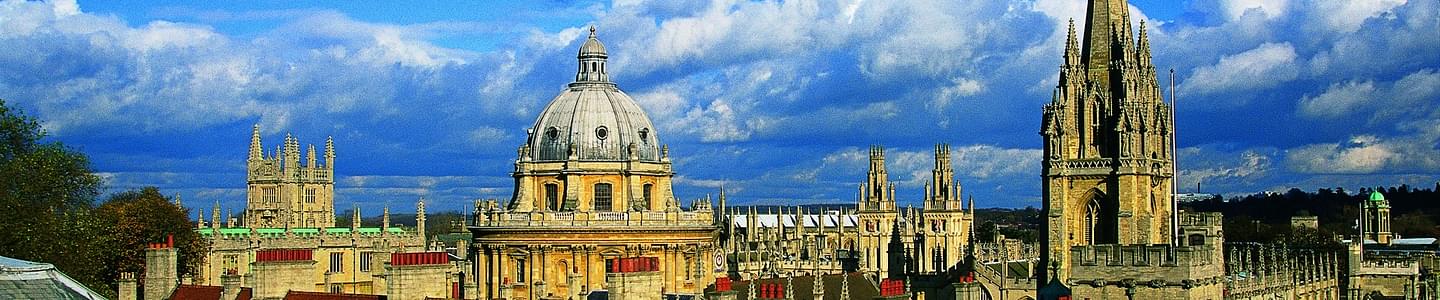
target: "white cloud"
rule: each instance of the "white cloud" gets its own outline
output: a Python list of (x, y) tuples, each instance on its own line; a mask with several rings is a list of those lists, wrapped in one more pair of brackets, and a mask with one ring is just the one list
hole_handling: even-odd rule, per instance
[(1286, 160), (1291, 169), (1298, 172), (1313, 174), (1387, 174), (1430, 173), (1440, 171), (1440, 149), (1436, 149), (1435, 145), (1440, 139), (1440, 126), (1440, 122), (1432, 122), (1425, 124), (1415, 124), (1410, 135), (1391, 137), (1381, 137), (1374, 135), (1356, 135), (1351, 137), (1349, 141), (1342, 143), (1324, 143), (1305, 145), (1288, 150)]
[(1317, 6), (1318, 10), (1326, 13), (1320, 15), (1332, 30), (1343, 32), (1354, 32), (1368, 19), (1390, 12), (1393, 8), (1405, 4), (1407, 0), (1369, 0), (1365, 1), (1343, 0), (1331, 0), (1327, 1), (1316, 1), (1312, 4)]
[(1378, 142), (1378, 138), (1371, 136), (1356, 136), (1351, 139), (1349, 143), (1314, 144), (1291, 149), (1288, 154), (1288, 159), (1291, 167), (1301, 172), (1327, 174), (1343, 174), (1370, 173), (1378, 171), (1390, 164), (1392, 160), (1396, 159), (1397, 153), (1393, 151), (1389, 145)]
[(1350, 116), (1363, 106), (1374, 100), (1376, 91), (1374, 82), (1370, 81), (1359, 82), (1355, 81), (1333, 84), (1323, 93), (1317, 96), (1303, 98), (1298, 105), (1299, 113), (1304, 116), (1325, 119), (1337, 119)]
[(1388, 128), (1399, 121), (1428, 118), (1440, 114), (1440, 108), (1433, 99), (1440, 96), (1440, 73), (1433, 69), (1421, 69), (1392, 82), (1376, 82), (1372, 80), (1353, 80), (1333, 84), (1320, 95), (1303, 97), (1297, 104), (1297, 111), (1300, 116), (1317, 119), (1354, 123), (1364, 126), (1379, 126)]
[(1256, 13), (1261, 14), (1266, 18), (1272, 19), (1282, 17), (1286, 14), (1290, 0), (1221, 0), (1220, 3), (1226, 16), (1231, 20), (1238, 19), (1242, 16), (1248, 13)]
[(482, 126), (469, 132), (468, 139), (471, 143), (480, 144), (495, 144), (511, 137), (505, 131), (498, 128), (486, 126)]
[(1007, 177), (1022, 177), (1040, 174), (1040, 165), (1043, 155), (1041, 149), (1025, 149), (1005, 148), (989, 145), (970, 145), (952, 149), (952, 162), (956, 164), (954, 167), (956, 171), (970, 177), (984, 180), (987, 179)]
[(1239, 53), (1222, 57), (1215, 65), (1197, 67), (1191, 75), (1183, 81), (1181, 91), (1202, 95), (1211, 95), (1225, 93), (1240, 93), (1273, 87), (1296, 78), (1299, 74), (1299, 70), (1295, 65), (1297, 55), (1294, 47), (1287, 43), (1266, 43), (1252, 49)]
[(741, 128), (734, 111), (731, 107), (728, 100), (722, 99), (716, 99), (705, 107), (695, 107), (685, 113), (684, 117), (674, 121), (667, 127), (688, 134), (698, 134), (702, 142), (732, 142), (743, 141), (749, 138), (751, 133), (748, 129)]
[(1186, 191), (1200, 183), (1208, 185), (1233, 187), (1240, 183), (1252, 183), (1260, 181), (1270, 174), (1273, 157), (1270, 151), (1262, 149), (1247, 149), (1237, 152), (1224, 151), (1215, 149), (1210, 145), (1180, 149), (1181, 156), (1179, 173), (1177, 181), (1179, 191)]
[(965, 78), (955, 78), (951, 80), (952, 85), (942, 87), (936, 91), (935, 95), (929, 106), (932, 109), (942, 112), (954, 101), (960, 98), (969, 97), (977, 94), (984, 90), (984, 85), (977, 80)]

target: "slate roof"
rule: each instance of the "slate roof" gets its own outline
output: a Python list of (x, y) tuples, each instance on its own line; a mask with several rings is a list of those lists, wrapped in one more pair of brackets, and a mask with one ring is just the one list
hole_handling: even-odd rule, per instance
[(174, 300), (250, 300), (252, 296), (251, 288), (242, 288), (235, 299), (222, 299), (223, 292), (223, 288), (219, 286), (187, 285), (182, 284), (173, 291), (169, 299)]
[(58, 270), (51, 264), (34, 262), (0, 256), (0, 299), (14, 299), (18, 300), (37, 299), (106, 299)]

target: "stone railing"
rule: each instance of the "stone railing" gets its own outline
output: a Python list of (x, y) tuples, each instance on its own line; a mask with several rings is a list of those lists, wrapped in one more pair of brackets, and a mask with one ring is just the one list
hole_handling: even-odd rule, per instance
[(654, 227), (694, 226), (714, 226), (714, 221), (712, 213), (707, 211), (693, 212), (670, 211), (622, 212), (556, 212), (552, 211), (540, 212), (521, 212), (491, 211), (480, 214), (475, 221), (475, 227), (545, 227), (550, 226), (565, 227), (569, 226), (584, 227), (606, 226), (621, 227), (649, 226)]

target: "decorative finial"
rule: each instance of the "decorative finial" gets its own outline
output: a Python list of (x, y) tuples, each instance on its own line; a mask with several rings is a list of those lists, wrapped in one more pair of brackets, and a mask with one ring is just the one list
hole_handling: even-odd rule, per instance
[(592, 24), (589, 29), (589, 38), (596, 38), (596, 27)]

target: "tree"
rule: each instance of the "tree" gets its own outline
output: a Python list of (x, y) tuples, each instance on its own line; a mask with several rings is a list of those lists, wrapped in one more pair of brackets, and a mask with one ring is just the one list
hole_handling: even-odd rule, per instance
[(144, 252), (148, 244), (162, 242), (168, 237), (173, 237), (178, 253), (178, 274), (195, 274), (192, 268), (200, 263), (208, 246), (194, 230), (194, 224), (188, 220), (188, 210), (175, 205), (155, 187), (146, 187), (139, 190), (132, 190), (111, 195), (95, 212), (114, 238), (113, 244), (109, 248), (113, 251), (107, 264), (107, 276), (114, 278), (122, 272), (134, 272), (139, 273), (144, 271)]
[(45, 132), (36, 120), (8, 107), (4, 101), (0, 99), (0, 217), (0, 255), (54, 264), (61, 271), (89, 286), (97, 286), (106, 279), (100, 275), (99, 252), (106, 238), (89, 212), (99, 191), (100, 178), (92, 173), (86, 156), (57, 142), (44, 142)]

